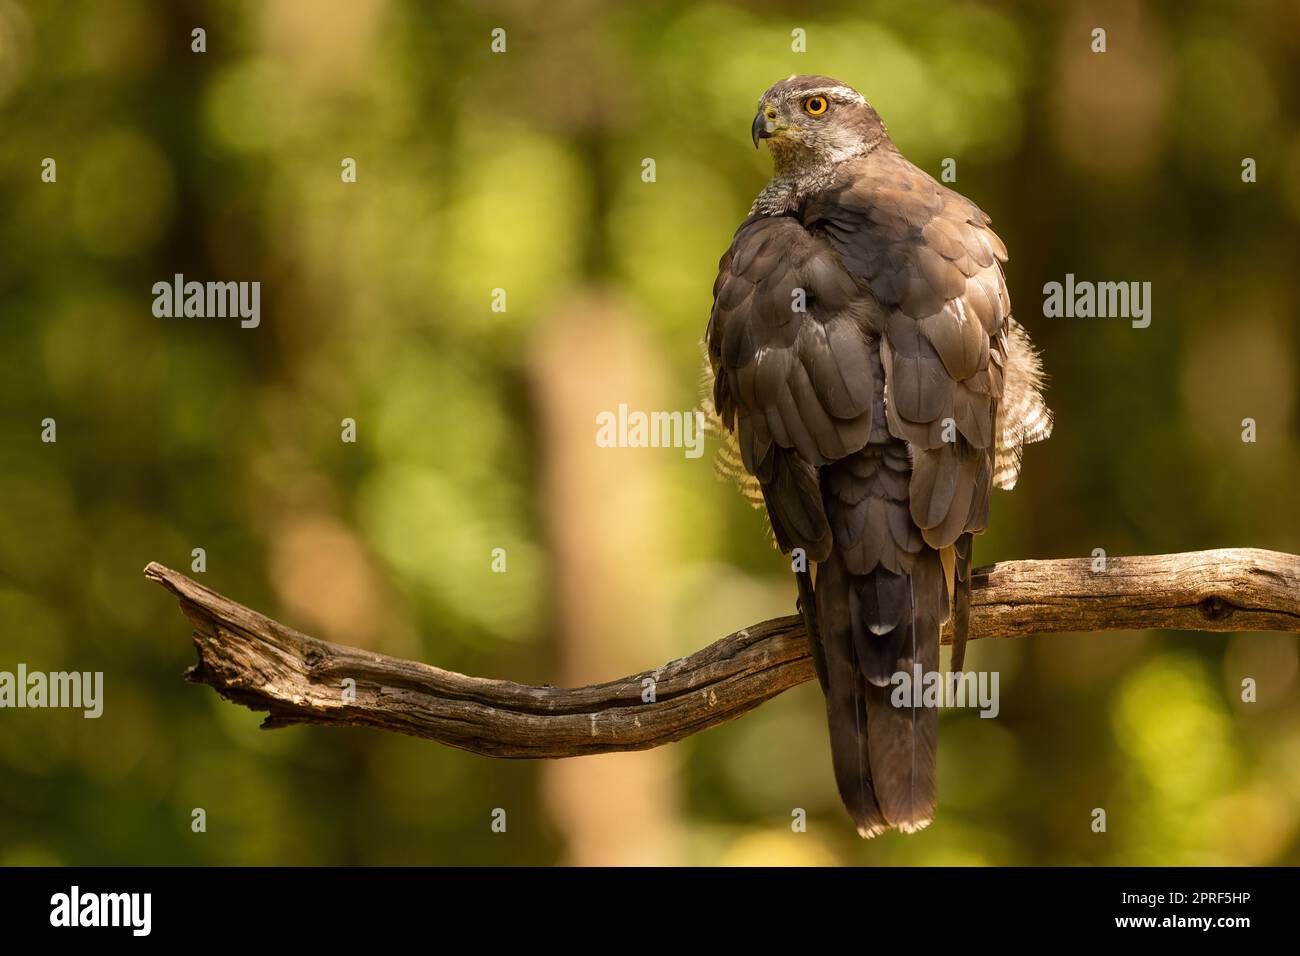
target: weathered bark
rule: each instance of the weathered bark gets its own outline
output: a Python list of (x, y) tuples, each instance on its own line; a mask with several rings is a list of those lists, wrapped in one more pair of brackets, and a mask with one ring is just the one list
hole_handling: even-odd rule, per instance
[[(212, 687), (229, 700), (269, 713), (263, 726), (273, 728), (302, 723), (373, 727), (414, 735), (489, 756), (518, 758), (561, 757), (652, 748), (731, 720), (785, 690), (814, 677), (801, 620), (795, 615), (758, 623), (659, 668), (603, 684), (577, 688), (539, 687), (469, 676), (324, 641), (305, 635), (216, 593), (176, 571), (151, 562), (144, 574), (174, 593), (192, 624), (200, 662), (187, 672), (187, 679)], [(971, 616), (971, 640), (1048, 633), (1162, 628), (1209, 631), (1300, 631), (1300, 556), (1255, 549), (1222, 549), (1173, 555), (1109, 558), (1104, 571), (1093, 571), (1091, 559), (1004, 562), (975, 572)], [(348, 678), (355, 682), (354, 700), (344, 690)]]

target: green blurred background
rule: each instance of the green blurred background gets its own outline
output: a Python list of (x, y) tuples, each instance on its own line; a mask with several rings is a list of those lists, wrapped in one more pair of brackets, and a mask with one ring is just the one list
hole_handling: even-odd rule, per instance
[[(954, 157), (958, 188), (989, 213), (1011, 252), (1008, 275), (1016, 313), (1044, 349), (1056, 435), (1028, 451), (1019, 489), (997, 497), (976, 561), (1254, 546), (1300, 552), (1296, 402), (1300, 162), (1300, 6), (1294, 2), (1075, 3), (857, 2), (724, 4), (313, 2), (0, 2), (0, 670), (104, 670), (106, 712), (97, 722), (68, 711), (0, 711), (0, 864), (529, 863), (1300, 864), (1300, 714), (1295, 636), (1152, 632), (1054, 636), (973, 644), (969, 666), (1002, 672), (1000, 719), (945, 713), (941, 728), (939, 821), (919, 836), (859, 841), (834, 794), (820, 691), (806, 684), (737, 721), (660, 751), (550, 763), (497, 761), (374, 730), (258, 730), (259, 717), (179, 678), (194, 656), (175, 601), (140, 575), (150, 559), (189, 572), (192, 548), (207, 550), (206, 584), (309, 633), (478, 675), (557, 684), (596, 682), (657, 665), (755, 621), (793, 611), (793, 586), (756, 513), (700, 459), (676, 451), (595, 448), (595, 412), (693, 407), (716, 262), (769, 171), (747, 132), (759, 93), (791, 72), (828, 73), (856, 86), (879, 108), (902, 151), (933, 174)], [(1153, 283), (1153, 324), (1041, 317), (1042, 285), (1065, 276)], [(261, 281), (262, 321), (155, 319), (150, 286), (179, 272), (192, 279)], [(1258, 703), (1238, 701), (1242, 676), (1259, 680)], [(1107, 808), (1108, 833), (1091, 832), (1091, 808)], [(809, 811), (808, 833), (790, 832), (794, 807)], [(43, 418), (57, 419), (57, 444), (39, 441)], [(491, 549), (506, 549), (508, 572), (491, 573)], [(191, 53), (192, 28), (207, 30), (207, 53)], [(506, 29), (507, 53), (490, 52), (492, 28)], [(357, 420), (357, 443), (339, 441), (344, 417)], [(207, 833), (191, 833), (192, 808), (206, 809)], [(508, 810), (507, 833), (490, 832), (495, 807)], [(1242, 183), (1243, 158), (1258, 161), (1258, 183)], [(340, 182), (344, 157), (357, 160), (357, 183)], [(1107, 29), (1107, 53), (1091, 52), (1093, 28)], [(1242, 443), (1244, 417), (1258, 420), (1258, 442)], [(57, 183), (40, 181), (43, 158), (57, 160)], [(793, 29), (806, 30), (807, 53), (791, 52)], [(493, 288), (507, 290), (507, 311), (490, 309)]]

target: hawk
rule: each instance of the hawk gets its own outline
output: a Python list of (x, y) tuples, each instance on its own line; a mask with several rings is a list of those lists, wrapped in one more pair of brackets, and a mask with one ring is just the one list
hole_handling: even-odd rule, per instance
[(1041, 397), (1042, 367), (1024, 329), (1013, 320), (1003, 271), (1006, 249), (980, 208), (909, 162), (897, 149), (875, 109), (854, 89), (826, 76), (792, 76), (764, 92), (752, 128), (753, 144), (767, 141), (774, 170), (721, 260), (706, 337), (713, 419), (730, 443), (720, 452), (721, 470), (734, 472), (767, 513), (777, 546), (794, 553), (799, 600), (827, 710), (835, 776), (840, 796), (864, 838), (893, 828), (912, 833), (931, 822), (936, 806), (937, 710), (908, 700), (894, 706), (894, 675), (938, 672), (941, 625), (953, 619), (952, 671), (961, 672), (968, 629), (973, 535), (987, 526), (992, 488), (1014, 486), (1024, 444), (1048, 437), (1052, 418)]

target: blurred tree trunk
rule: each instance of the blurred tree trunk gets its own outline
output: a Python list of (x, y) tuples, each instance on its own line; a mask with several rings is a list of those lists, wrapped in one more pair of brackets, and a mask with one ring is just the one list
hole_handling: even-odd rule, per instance
[[(609, 673), (633, 673), (647, 661), (671, 657), (669, 602), (662, 588), (673, 575), (665, 526), (669, 503), (662, 450), (597, 447), (596, 415), (625, 401), (631, 409), (661, 409), (668, 391), (662, 362), (642, 324), (612, 303), (591, 296), (543, 320), (534, 352), (534, 370), (542, 440), (544, 506), (552, 546), (561, 684), (576, 685), (608, 679)], [(569, 847), (569, 862), (579, 865), (657, 865), (677, 862), (679, 839), (675, 746), (647, 752), (603, 755), (544, 764), (545, 800)]]

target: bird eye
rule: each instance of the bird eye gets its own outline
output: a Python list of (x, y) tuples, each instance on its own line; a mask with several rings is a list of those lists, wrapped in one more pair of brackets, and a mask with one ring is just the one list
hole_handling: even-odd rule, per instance
[(803, 106), (808, 115), (819, 116), (826, 112), (828, 105), (826, 98), (822, 96), (812, 96), (805, 99)]

